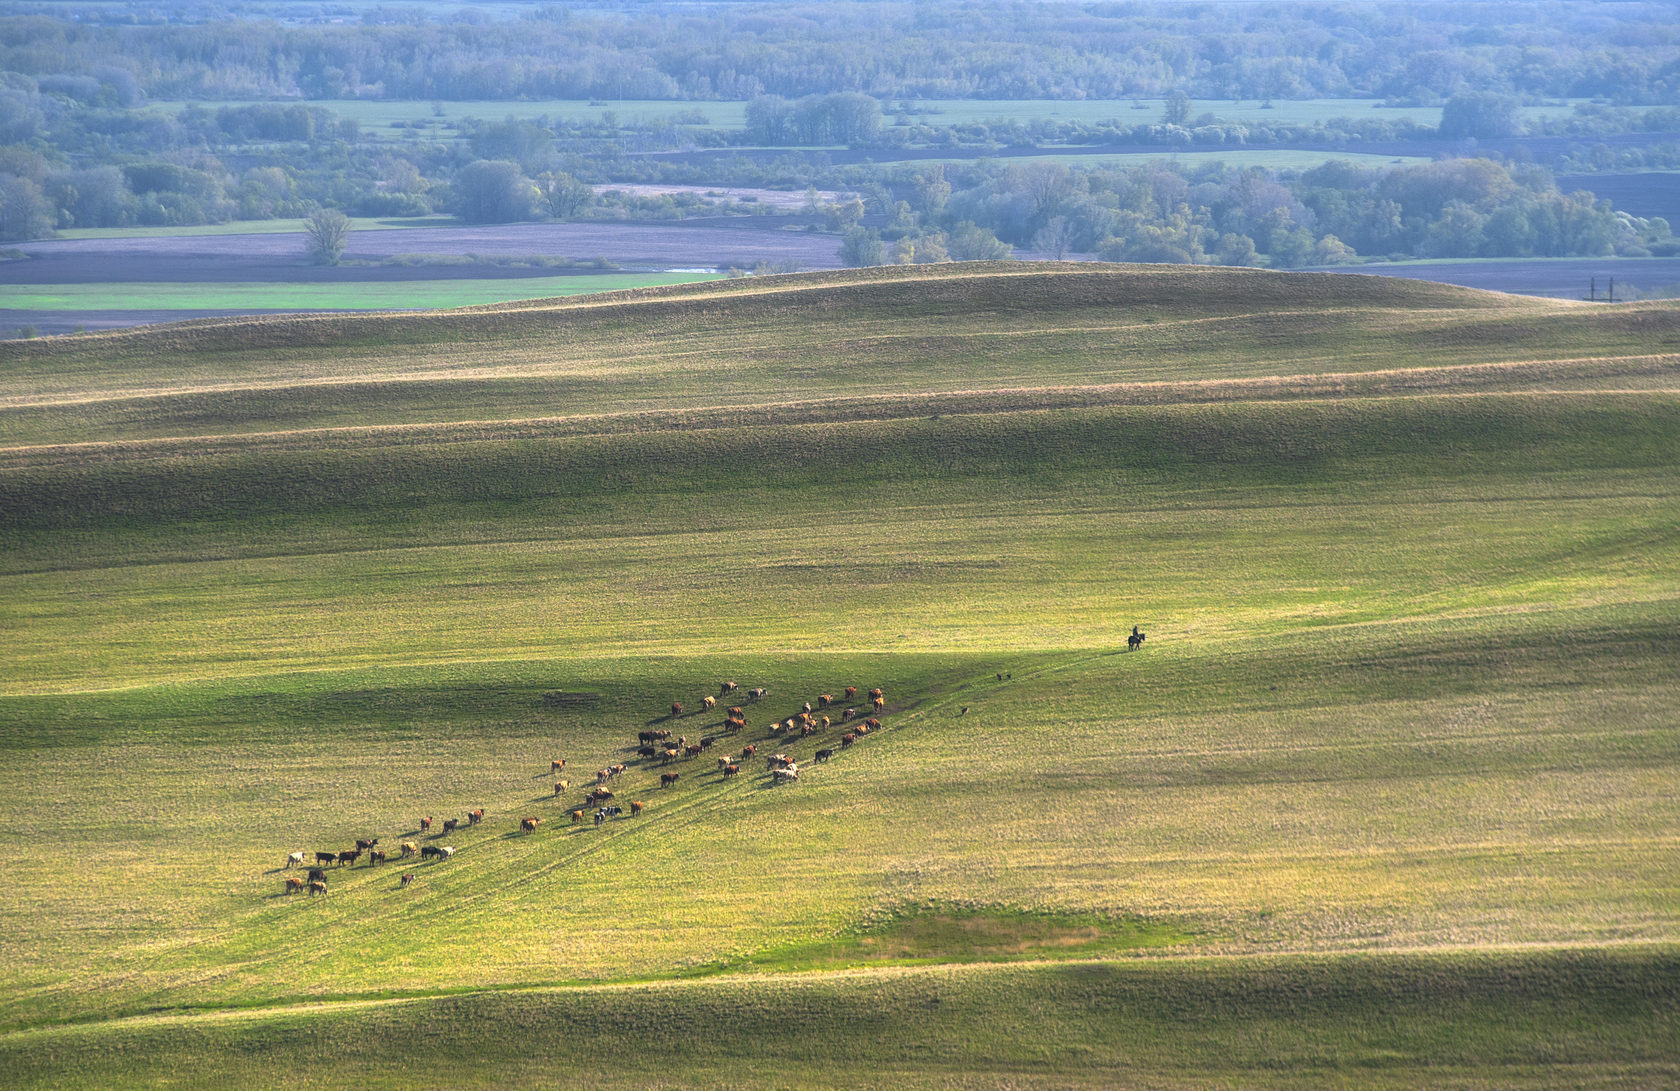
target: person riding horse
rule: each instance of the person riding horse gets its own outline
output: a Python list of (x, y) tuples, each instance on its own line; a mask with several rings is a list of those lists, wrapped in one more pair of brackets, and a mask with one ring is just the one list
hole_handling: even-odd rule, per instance
[(1139, 630), (1138, 626), (1134, 625), (1132, 632), (1127, 639), (1128, 647), (1128, 651), (1134, 650), (1145, 641), (1146, 635)]

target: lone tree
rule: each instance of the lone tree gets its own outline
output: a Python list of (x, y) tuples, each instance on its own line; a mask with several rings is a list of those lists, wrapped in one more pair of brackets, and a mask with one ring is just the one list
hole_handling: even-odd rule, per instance
[(342, 211), (330, 209), (320, 209), (311, 214), (305, 223), (309, 251), (316, 263), (326, 265), (338, 265), (352, 226), (349, 219)]

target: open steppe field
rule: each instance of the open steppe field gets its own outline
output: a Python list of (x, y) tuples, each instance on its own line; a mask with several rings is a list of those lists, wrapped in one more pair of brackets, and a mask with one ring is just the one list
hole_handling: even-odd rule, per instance
[[(0, 346), (0, 1081), (9, 1086), (859, 1086), (1662, 1086), (1680, 1077), (1680, 304), (1552, 302), (1386, 278), (1211, 269), (1001, 264), (803, 274), (425, 314), (249, 318)], [(325, 893), (286, 893), (288, 853), (338, 852), (374, 836), (391, 860), (325, 865)], [(610, 816), (582, 797), (614, 765)], [(797, 780), (773, 779), (766, 755), (795, 759)], [(453, 856), (399, 859), (403, 841)]]

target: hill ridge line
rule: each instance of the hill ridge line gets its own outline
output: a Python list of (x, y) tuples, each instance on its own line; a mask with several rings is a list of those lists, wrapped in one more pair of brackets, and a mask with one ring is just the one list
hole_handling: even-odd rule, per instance
[(308, 437), (359, 441), (376, 446), (380, 440), (466, 443), (516, 439), (552, 439), (665, 431), (701, 431), (728, 427), (783, 426), (899, 420), (925, 415), (959, 415), (1133, 406), (1163, 406), (1256, 401), (1295, 402), (1378, 396), (1529, 394), (1613, 394), (1615, 390), (1488, 389), (1496, 383), (1680, 374), (1680, 353), (1513, 363), (1509, 362), (1230, 379), (1143, 381), (1085, 385), (985, 388), (968, 390), (845, 396), (833, 398), (493, 420), (401, 422), (241, 433), (217, 433), (0, 447), (0, 469), (16, 469), (50, 456), (166, 457), (190, 448), (199, 454), (283, 448), (289, 441)]

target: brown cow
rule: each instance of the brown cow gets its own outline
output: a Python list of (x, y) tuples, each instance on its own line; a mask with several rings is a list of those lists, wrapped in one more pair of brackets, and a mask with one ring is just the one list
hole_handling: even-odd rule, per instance
[(818, 701), (819, 707), (826, 707), (833, 702), (833, 697), (829, 694), (820, 694)]
[(289, 877), (285, 879), (285, 893), (289, 895), (296, 892), (302, 892), (305, 888), (305, 880), (295, 877)]
[(401, 847), (401, 856), (405, 858), (418, 854), (418, 845), (414, 842), (402, 842)]
[(343, 850), (338, 853), (336, 859), (338, 864), (349, 863), (352, 867), (361, 854), (361, 850)]
[(720, 696), (729, 693), (736, 691), (739, 687), (737, 682), (731, 681), (725, 681), (720, 686)]
[(875, 711), (879, 712), (883, 710), (885, 705), (885, 699), (881, 696), (872, 698), (872, 706)]
[(551, 773), (563, 771), (566, 763), (565, 759), (553, 759), (551, 762)]
[(691, 757), (700, 755), (704, 749), (699, 743), (688, 745), (684, 751), (684, 757)]
[(433, 820), (431, 816), (425, 816), (420, 821), (420, 828), (422, 832), (427, 831), (431, 828)]
[(884, 691), (879, 688), (874, 688), (869, 691), (869, 696), (871, 699), (883, 697)]
[(880, 729), (882, 725), (879, 719), (872, 717), (864, 721), (864, 725), (872, 729)]
[(404, 888), (410, 885), (415, 881), (415, 875), (412, 873), (405, 873), (401, 878), (401, 884)]
[(683, 707), (681, 703), (677, 702), (673, 702), (670, 707), (671, 711), (670, 715), (674, 718), (678, 716), (682, 713)]
[(451, 832), (458, 828), (459, 820), (454, 818), (444, 820), (442, 828), (443, 833)]
[(371, 839), (362, 839), (358, 838), (356, 842), (356, 848), (359, 850), (367, 850), (377, 845), (379, 839), (376, 837)]
[(726, 777), (734, 776), (738, 774), (740, 770), (738, 764), (729, 764), (723, 768), (723, 775)]
[(857, 726), (854, 733), (858, 736), (861, 737), (868, 734), (870, 730), (866, 722)]
[(854, 707), (848, 707), (843, 711), (842, 718), (843, 722), (848, 721), (855, 717), (857, 713), (857, 709)]
[(483, 820), (485, 811), (481, 808), (468, 813), (468, 820), (469, 826), (477, 824)]
[(554, 795), (558, 796), (569, 789), (569, 780), (562, 780), (556, 782), (554, 786)]
[(738, 719), (744, 716), (744, 711), (742, 707), (738, 706), (734, 706), (728, 709), (728, 716), (732, 719)]
[(742, 749), (742, 757), (747, 758), (756, 755), (756, 745), (748, 745)]
[(534, 832), (541, 820), (536, 817), (526, 817), (521, 819), (521, 831), (527, 833)]
[(309, 889), (311, 896), (318, 894), (325, 894), (327, 891), (327, 883), (323, 880), (317, 880), (309, 882)]
[(668, 748), (661, 754), (663, 762), (668, 762), (681, 756), (681, 751), (675, 748)]
[(645, 803), (641, 801), (632, 801), (631, 806), (631, 811), (632, 815), (641, 814), (645, 806)]
[(848, 685), (844, 691), (845, 698), (848, 700), (855, 698), (858, 691), (856, 685)]
[(849, 747), (855, 743), (857, 737), (852, 733), (847, 733), (841, 737), (841, 747)]
[(603, 784), (612, 776), (608, 769), (599, 769), (596, 775), (598, 785)]
[(580, 823), (583, 819), (585, 813), (581, 810), (573, 810), (571, 813), (571, 819), (573, 824)]
[(666, 788), (670, 786), (678, 780), (681, 774), (676, 773), (663, 773), (661, 776), (661, 788)]
[(370, 866), (374, 864), (385, 862), (387, 858), (387, 854), (382, 850), (371, 850), (369, 856)]

